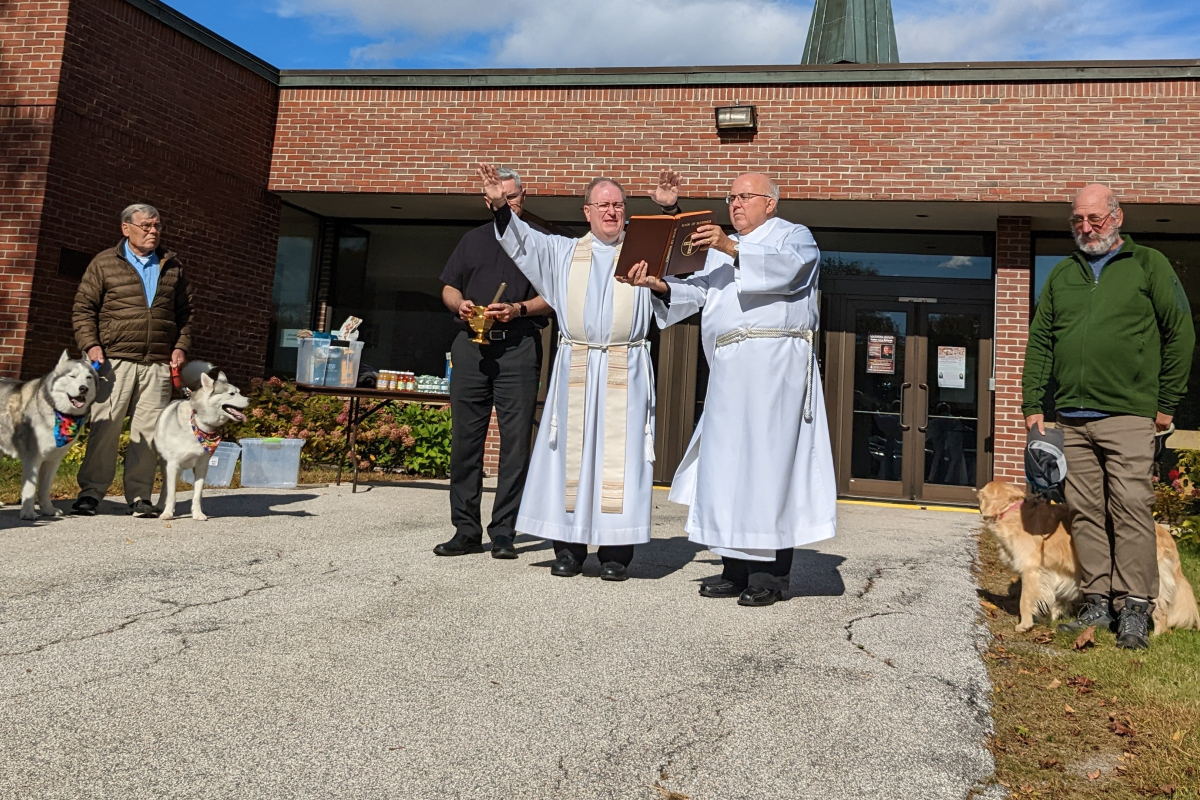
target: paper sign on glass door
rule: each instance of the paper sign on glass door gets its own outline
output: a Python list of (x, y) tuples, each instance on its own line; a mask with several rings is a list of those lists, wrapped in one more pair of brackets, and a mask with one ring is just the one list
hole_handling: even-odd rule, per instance
[(940, 346), (937, 349), (938, 387), (960, 389), (965, 388), (966, 358), (966, 347)]
[(868, 336), (868, 347), (866, 372), (877, 374), (895, 374), (895, 356), (896, 336), (892, 335), (872, 334)]

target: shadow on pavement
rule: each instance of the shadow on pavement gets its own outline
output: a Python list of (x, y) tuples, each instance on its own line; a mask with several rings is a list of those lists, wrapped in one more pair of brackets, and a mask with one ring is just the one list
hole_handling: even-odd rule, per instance
[(839, 570), (840, 565), (846, 560), (843, 556), (828, 554), (799, 548), (795, 551), (791, 574), (789, 597), (833, 596), (841, 596), (845, 594), (845, 586)]
[[(633, 560), (629, 567), (629, 578), (634, 579), (659, 579), (680, 570), (693, 560), (696, 553), (704, 549), (703, 546), (690, 542), (686, 537), (675, 537), (668, 539), (652, 539), (649, 543), (636, 545)], [(600, 569), (595, 547), (589, 547), (588, 559), (584, 563), (582, 576), (587, 577), (597, 577)], [(550, 568), (555, 563), (554, 558), (535, 563), (531, 566)], [(551, 543), (545, 540), (541, 546), (529, 548), (520, 552), (550, 549)]]
[[(307, 502), (317, 499), (318, 495), (308, 493), (286, 494), (247, 494), (243, 489), (234, 494), (230, 494), (204, 497), (203, 504), (206, 515), (214, 517), (254, 517), (277, 516), (309, 517), (316, 516), (307, 510), (283, 511), (275, 510), (275, 506), (281, 506)], [(191, 516), (191, 501), (189, 492), (186, 501), (181, 497), (177, 503), (175, 514), (179, 517)]]

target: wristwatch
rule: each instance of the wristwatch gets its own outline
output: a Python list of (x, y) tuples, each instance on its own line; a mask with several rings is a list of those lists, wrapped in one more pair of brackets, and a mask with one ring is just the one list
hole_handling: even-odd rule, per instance
[(523, 317), (527, 315), (527, 309), (523, 301), (516, 304), (519, 308), (519, 312), (518, 316)]

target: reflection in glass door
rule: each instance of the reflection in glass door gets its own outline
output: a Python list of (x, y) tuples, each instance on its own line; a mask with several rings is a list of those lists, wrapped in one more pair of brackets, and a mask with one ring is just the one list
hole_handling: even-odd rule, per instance
[(987, 481), (990, 465), (986, 452), (991, 431), (989, 378), (991, 369), (990, 307), (978, 303), (852, 299), (843, 300), (830, 335), (829, 402), (840, 493), (851, 496), (973, 503), (975, 488)]
[(851, 472), (853, 478), (900, 482), (903, 468), (903, 434), (905, 425), (902, 416), (905, 390), (911, 385), (904, 381), (908, 324), (908, 312), (876, 309), (861, 309), (855, 313), (855, 339)]
[(979, 419), (979, 347), (981, 336), (981, 315), (977, 312), (964, 314), (927, 312), (925, 330), (928, 350), (926, 381), (921, 387), (925, 400), (925, 420), (919, 432), (924, 434), (925, 467), (924, 482), (928, 484), (973, 487), (976, 483), (978, 423)]

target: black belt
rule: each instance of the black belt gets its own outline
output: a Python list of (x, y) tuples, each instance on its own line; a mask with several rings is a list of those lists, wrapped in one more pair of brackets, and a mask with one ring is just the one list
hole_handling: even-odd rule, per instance
[[(484, 338), (492, 342), (514, 342), (528, 336), (540, 335), (542, 329), (533, 327), (527, 328), (524, 327), (520, 328), (515, 328), (491, 329), (484, 334)], [(468, 331), (472, 336), (474, 332)]]

